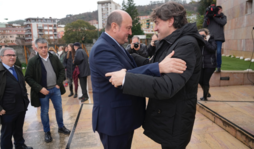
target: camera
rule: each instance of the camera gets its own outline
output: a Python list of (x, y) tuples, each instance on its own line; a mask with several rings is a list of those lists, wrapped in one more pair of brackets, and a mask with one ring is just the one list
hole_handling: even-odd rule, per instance
[(206, 39), (206, 36), (204, 35), (200, 35), (205, 39)]
[(217, 7), (213, 4), (211, 5), (210, 6), (206, 8), (206, 16), (211, 17), (216, 16), (214, 15), (218, 14), (219, 8)]
[(134, 44), (134, 48), (138, 48), (139, 47), (139, 43), (137, 42), (135, 43)]

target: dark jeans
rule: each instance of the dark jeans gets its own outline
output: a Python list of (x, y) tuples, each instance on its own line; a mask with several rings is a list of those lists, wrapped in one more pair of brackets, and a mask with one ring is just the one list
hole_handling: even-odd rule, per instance
[(87, 77), (79, 77), (80, 81), (80, 83), (82, 91), (83, 97), (88, 98), (87, 87)]
[(21, 147), (25, 142), (24, 138), (23, 137), (23, 128), (26, 111), (22, 112), (18, 112), (20, 113), (2, 115), (1, 118), (2, 122), (1, 137), (1, 149), (12, 149), (13, 147), (12, 140), (12, 136), (14, 137), (14, 141), (15, 147), (17, 149), (21, 148)]
[(102, 133), (99, 133), (100, 139), (104, 147), (104, 149), (131, 149), (131, 147), (133, 136), (134, 131), (131, 131), (131, 132), (123, 134), (123, 135), (114, 136), (110, 136)]
[(210, 86), (209, 83), (211, 77), (215, 70), (215, 68), (203, 68), (202, 67), (201, 72), (199, 83), (201, 86), (208, 86), (209, 87)]
[(216, 41), (217, 47), (217, 59), (216, 57), (217, 61), (217, 68), (221, 68), (222, 60), (221, 50), (222, 46), (222, 41)]
[(56, 119), (58, 124), (58, 127), (61, 128), (64, 126), (63, 122), (63, 118), (62, 101), (60, 89), (58, 89), (55, 87), (51, 89), (48, 89), (49, 93), (45, 98), (40, 98), (41, 108), (41, 118), (43, 126), (44, 132), (48, 132), (50, 131), (49, 118), (48, 114), (49, 108), (49, 100), (50, 98), (52, 102), (55, 110)]

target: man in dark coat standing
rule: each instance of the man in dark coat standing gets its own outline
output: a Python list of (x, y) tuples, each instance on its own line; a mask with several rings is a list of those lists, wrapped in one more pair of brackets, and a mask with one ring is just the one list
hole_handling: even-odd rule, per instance
[(224, 29), (225, 24), (226, 26), (227, 21), (227, 17), (222, 12), (222, 8), (221, 6), (217, 6), (217, 7), (219, 10), (217, 14), (212, 17), (208, 17), (207, 14), (204, 18), (203, 26), (208, 28), (211, 34), (212, 35), (213, 35), (217, 45), (217, 58), (216, 56), (217, 62), (217, 68), (216, 72), (221, 72), (221, 66), (222, 62), (221, 53), (222, 43), (225, 42)]
[(14, 138), (15, 149), (33, 149), (25, 145), (25, 141), (23, 137), (23, 128), (25, 116), (29, 102), (27, 95), (27, 91), (25, 85), (25, 80), (21, 68), (14, 65), (16, 61), (16, 53), (14, 49), (7, 47), (2, 49), (1, 48), (0, 57), (2, 61), (0, 64), (0, 116), (1, 114), (0, 121), (1, 125), (2, 123), (1, 134), (1, 149), (13, 149), (12, 138), (13, 136)]
[(49, 116), (48, 114), (49, 110), (49, 100), (50, 98), (54, 106), (56, 118), (58, 126), (58, 133), (70, 134), (70, 130), (65, 127), (63, 121), (63, 116), (62, 101), (61, 94), (65, 94), (65, 89), (63, 85), (63, 82), (65, 74), (65, 70), (62, 64), (57, 56), (52, 54), (48, 50), (48, 43), (46, 39), (42, 38), (38, 38), (35, 42), (35, 45), (37, 49), (38, 54), (29, 60), (25, 76), (26, 81), (31, 87), (31, 105), (37, 107), (41, 106), (41, 119), (43, 127), (45, 134), (45, 142), (51, 142), (52, 140), (50, 129)]
[(90, 70), (88, 60), (88, 56), (84, 50), (81, 47), (80, 43), (77, 42), (73, 44), (74, 46), (75, 52), (76, 50), (74, 61), (74, 65), (78, 65), (80, 73), (79, 75), (80, 83), (82, 91), (82, 95), (83, 94), (79, 99), (81, 99), (81, 102), (88, 100), (87, 85), (87, 76), (91, 75), (90, 74)]
[[(112, 76), (110, 80), (114, 86), (118, 86), (122, 85), (123, 93), (143, 97), (149, 97), (149, 102), (147, 108), (145, 120), (143, 126), (145, 134), (156, 142), (161, 144), (163, 149), (185, 149), (189, 142), (190, 141), (195, 118), (197, 98), (197, 91), (201, 67), (201, 51), (200, 47), (204, 44), (203, 38), (199, 34), (195, 23), (191, 24), (187, 23), (186, 12), (183, 6), (177, 3), (169, 2), (153, 10), (151, 17), (152, 17), (156, 25), (154, 30), (158, 32), (158, 38), (160, 41), (151, 62), (161, 62), (170, 52), (174, 51), (175, 53), (173, 57), (181, 59), (185, 61), (187, 65), (187, 69), (183, 74), (167, 73), (162, 74), (161, 77), (155, 77), (127, 72), (123, 70), (116, 72), (106, 74), (106, 76)], [(149, 63), (149, 61), (137, 55), (132, 55), (139, 66)], [(126, 82), (122, 82), (124, 78)]]

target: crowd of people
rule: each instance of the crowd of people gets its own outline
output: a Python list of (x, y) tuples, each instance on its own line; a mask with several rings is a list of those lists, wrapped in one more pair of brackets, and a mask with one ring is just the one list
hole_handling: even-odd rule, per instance
[[(128, 41), (128, 36), (132, 34), (132, 20), (129, 14), (121, 10), (114, 11), (108, 16), (106, 28), (92, 48), (89, 60), (87, 54), (78, 42), (64, 46), (60, 46), (57, 50), (49, 46), (47, 39), (39, 38), (32, 42), (33, 50), (30, 54), (25, 76), (17, 63), (18, 58), (15, 49), (8, 47), (3, 47), (0, 52), (0, 111), (2, 128), (1, 133), (1, 149), (8, 149), (13, 148), (12, 137), (14, 138), (15, 149), (30, 149), (34, 148), (26, 145), (23, 136), (23, 128), (25, 116), (29, 102), (35, 107), (40, 107), (41, 113), (41, 120), (45, 134), (45, 142), (52, 142), (49, 120), (49, 100), (51, 100), (55, 109), (58, 132), (68, 135), (71, 131), (65, 127), (63, 118), (62, 95), (66, 92), (64, 81), (67, 80), (70, 92), (69, 97), (78, 98), (78, 79), (83, 93), (79, 98), (83, 102), (88, 100), (87, 85), (87, 76), (91, 75), (94, 102), (92, 118), (93, 130), (98, 132), (101, 141), (105, 149), (130, 149), (131, 147), (134, 130), (142, 125), (144, 129), (144, 134), (161, 145), (163, 149), (184, 149), (188, 144), (190, 140), (194, 123), (196, 110), (198, 84), (200, 84), (203, 90), (202, 100), (206, 101), (211, 95), (209, 91), (209, 81), (216, 68), (220, 73), (221, 61), (221, 45), (224, 40), (223, 27), (226, 23), (226, 17), (222, 12), (222, 7), (218, 6), (218, 15), (206, 16), (204, 22), (205, 28), (198, 30), (195, 23), (188, 23), (184, 7), (178, 3), (168, 2), (153, 10), (151, 17), (156, 24), (155, 29), (158, 33), (153, 35), (150, 45), (142, 44), (137, 36), (133, 37), (131, 43), (125, 49), (122, 45)], [(25, 82), (31, 87), (29, 101)], [(145, 97), (149, 97), (148, 107), (146, 107)], [(215, 32), (215, 28), (220, 28), (220, 33)]]

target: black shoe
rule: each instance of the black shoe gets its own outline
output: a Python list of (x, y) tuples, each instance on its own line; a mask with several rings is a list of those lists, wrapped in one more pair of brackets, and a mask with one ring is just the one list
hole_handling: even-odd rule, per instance
[(82, 96), (80, 97), (79, 98), (79, 99), (83, 99), (85, 97)]
[(26, 146), (25, 144), (21, 146), (21, 149), (33, 149), (33, 147)]
[(52, 140), (51, 133), (49, 132), (45, 132), (45, 142), (47, 143), (52, 142)]
[(207, 98), (206, 100), (203, 96), (201, 99), (200, 97), (200, 100), (205, 101), (207, 101)]
[(69, 97), (73, 96), (73, 95), (72, 91), (68, 96)]
[(69, 135), (71, 131), (69, 130), (64, 126), (63, 127), (58, 129), (59, 134), (60, 133), (63, 133)]
[(75, 94), (73, 98), (77, 98), (77, 94)]
[(81, 102), (84, 102), (88, 100), (87, 96), (86, 98), (81, 99)]
[(212, 94), (208, 93), (207, 97), (211, 97), (211, 95)]
[(220, 73), (221, 72), (221, 68), (217, 68), (216, 73)]

